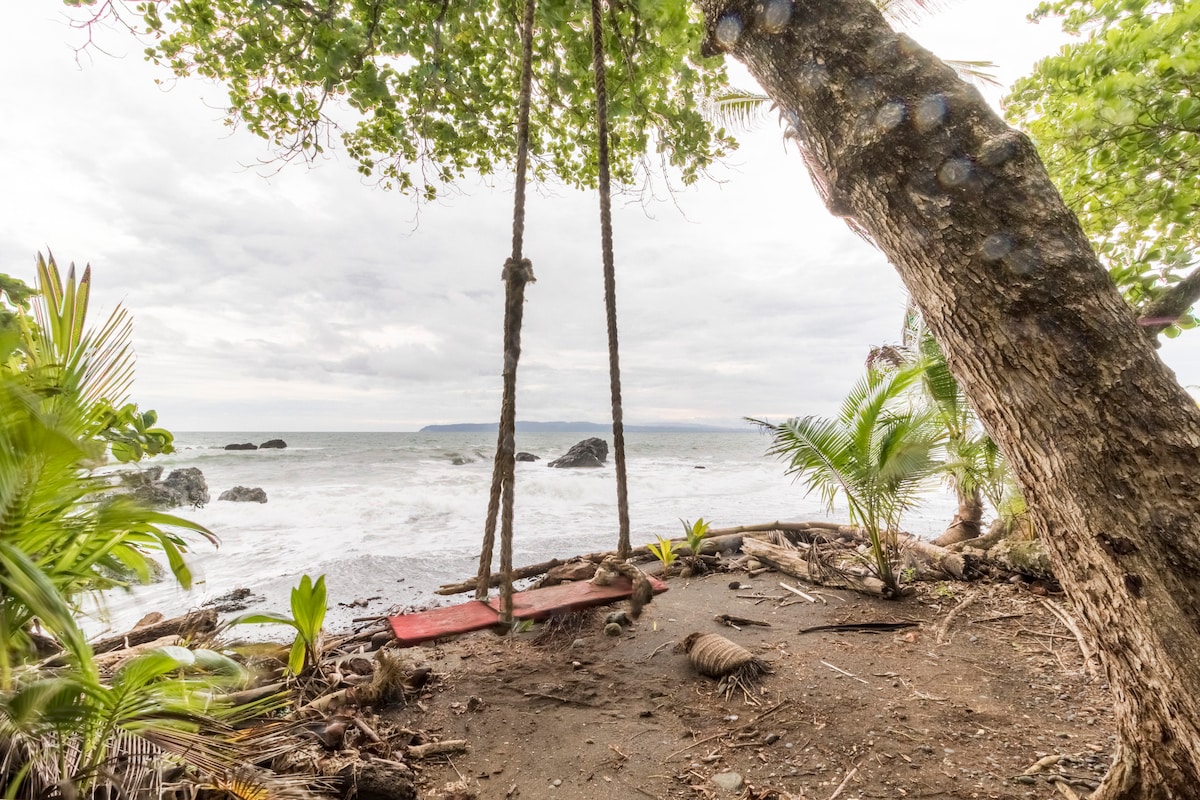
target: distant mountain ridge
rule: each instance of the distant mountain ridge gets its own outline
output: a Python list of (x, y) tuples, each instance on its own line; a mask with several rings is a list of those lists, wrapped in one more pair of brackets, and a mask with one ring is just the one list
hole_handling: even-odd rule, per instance
[[(611, 433), (611, 424), (579, 421), (570, 422), (562, 421), (543, 422), (533, 421), (517, 421), (515, 430), (519, 433), (558, 433), (562, 432), (585, 433)], [(751, 427), (730, 427), (690, 424), (658, 423), (645, 425), (624, 425), (624, 431), (632, 433), (743, 433), (753, 431)], [(471, 432), (498, 432), (498, 423), (463, 423), (428, 425), (418, 429), (423, 433)]]

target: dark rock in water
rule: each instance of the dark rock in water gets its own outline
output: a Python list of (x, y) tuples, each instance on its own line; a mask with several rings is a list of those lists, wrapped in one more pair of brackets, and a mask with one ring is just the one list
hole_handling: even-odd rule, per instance
[(180, 500), (174, 505), (183, 505), (202, 506), (210, 501), (210, 496), (207, 484), (203, 474), (200, 469), (192, 467), (173, 470), (161, 485), (176, 492)]
[(212, 608), (218, 613), (228, 613), (244, 610), (254, 603), (262, 602), (264, 597), (254, 595), (248, 588), (240, 587), (228, 592), (203, 604), (205, 608)]
[(233, 443), (225, 446), (224, 450), (256, 450), (259, 448), (252, 443)]
[(153, 485), (161, 480), (164, 469), (162, 466), (154, 466), (144, 469), (140, 469), (136, 468), (131, 470), (118, 473), (118, 476), (122, 485), (133, 488)]
[(271, 439), (259, 445), (259, 449), (283, 449), (287, 447), (287, 445), (285, 441), (281, 439)]
[(539, 457), (527, 452), (518, 452), (515, 456), (515, 461), (520, 462), (531, 462), (539, 460)]
[(559, 468), (600, 467), (605, 463), (608, 453), (608, 446), (605, 440), (593, 437), (582, 441), (572, 446), (563, 456), (548, 463), (549, 467)]
[(453, 453), (449, 455), (451, 463), (455, 466), (460, 466), (472, 463), (476, 460), (469, 456), (465, 456), (457, 453)]
[(264, 490), (258, 487), (253, 487), (236, 486), (223, 492), (218, 496), (218, 501), (247, 502), (251, 502), (264, 503), (268, 502), (267, 496)]
[(113, 496), (132, 498), (143, 505), (153, 508), (171, 508), (186, 505), (201, 506), (210, 500), (207, 484), (202, 473), (198, 468), (186, 468), (172, 471), (165, 480), (162, 479), (163, 467), (155, 466), (145, 469), (136, 469), (118, 473), (119, 484)]

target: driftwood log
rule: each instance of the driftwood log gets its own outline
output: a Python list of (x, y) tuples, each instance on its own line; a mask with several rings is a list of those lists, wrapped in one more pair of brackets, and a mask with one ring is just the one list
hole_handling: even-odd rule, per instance
[(859, 576), (839, 571), (829, 570), (814, 572), (807, 554), (799, 550), (784, 547), (760, 540), (747, 538), (742, 545), (743, 552), (788, 574), (814, 584), (831, 587), (848, 589), (878, 596), (886, 596), (887, 592), (883, 582), (876, 578), (868, 576)]
[[(139, 626), (125, 633), (105, 638), (92, 643), (93, 653), (97, 655), (122, 650), (128, 650), (154, 641), (158, 645), (172, 642), (159, 642), (161, 640), (211, 632), (216, 629), (218, 621), (217, 611), (211, 609), (203, 609), (172, 618)], [(60, 654), (45, 662), (46, 667), (61, 666), (67, 662), (67, 654)]]
[[(970, 580), (979, 576), (984, 568), (1003, 573), (1019, 573), (1036, 577), (1052, 577), (1039, 542), (1020, 542), (1016, 547), (1012, 541), (998, 537), (981, 537), (944, 548), (903, 532), (895, 532), (897, 541), (908, 556), (917, 560), (926, 570), (960, 580)], [(709, 530), (702, 550), (703, 554), (740, 552), (759, 558), (754, 550), (773, 532), (791, 534), (790, 539), (841, 539), (861, 544), (867, 541), (865, 531), (857, 526), (823, 520), (786, 522), (778, 521)], [(602, 551), (569, 558), (557, 558), (513, 570), (513, 580), (533, 578), (555, 572), (546, 585), (560, 580), (578, 579), (573, 575), (586, 573), (589, 564), (598, 564), (606, 558), (616, 555), (616, 551)], [(848, 576), (843, 586), (870, 594), (881, 594), (877, 590), (883, 584), (872, 578)], [(440, 595), (452, 595), (472, 591), (476, 588), (476, 577), (458, 583), (444, 585), (435, 592)], [(809, 582), (831, 585), (829, 576), (812, 576), (807, 568), (800, 575), (780, 567), (768, 558), (759, 559)], [(671, 539), (674, 548), (680, 555), (692, 555), (684, 538)], [(631, 558), (635, 560), (653, 558), (647, 546), (632, 550)], [(790, 560), (797, 569), (807, 561), (803, 555), (792, 554)], [(504, 577), (493, 573), (489, 585), (493, 588), (501, 585)], [(745, 541), (754, 541), (748, 548)]]
[[(618, 551), (613, 550), (586, 554), (570, 558), (558, 558), (514, 569), (512, 578), (516, 580), (537, 577), (547, 573), (554, 568), (563, 566), (573, 562), (585, 561), (598, 564), (606, 558), (616, 556)], [(737, 551), (741, 547), (743, 536), (740, 532), (711, 531), (704, 542), (703, 553), (713, 553)], [(435, 593), (439, 595), (451, 595), (474, 591), (478, 578), (472, 578), (459, 583), (442, 585)], [(649, 558), (653, 557), (647, 546), (632, 549), (631, 559)], [(683, 538), (672, 540), (673, 546), (681, 555), (690, 555), (690, 551)], [(492, 574), (488, 585), (493, 588), (501, 585), (504, 576), (498, 574)], [(765, 528), (762, 530), (776, 530), (779, 528)]]
[(93, 652), (98, 654), (120, 649), (124, 649), (168, 636), (189, 636), (199, 633), (206, 633), (217, 629), (218, 613), (213, 609), (203, 609), (169, 619), (134, 628), (126, 633), (106, 638), (92, 644)]

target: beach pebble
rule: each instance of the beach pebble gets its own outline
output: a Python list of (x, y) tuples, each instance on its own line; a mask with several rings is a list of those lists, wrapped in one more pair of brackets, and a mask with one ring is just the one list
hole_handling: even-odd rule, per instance
[(744, 779), (739, 773), (733, 772), (727, 772), (714, 775), (711, 779), (712, 783), (719, 788), (731, 792), (740, 792), (744, 785)]

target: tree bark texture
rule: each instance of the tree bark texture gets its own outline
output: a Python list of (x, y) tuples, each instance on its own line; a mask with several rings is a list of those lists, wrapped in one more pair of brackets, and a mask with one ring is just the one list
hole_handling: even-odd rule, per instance
[(745, 64), (789, 120), (830, 209), (864, 230), (890, 258), (946, 354), (948, 363), (985, 425), (1010, 460), (1057, 573), (1088, 633), (1098, 642), (1115, 698), (1121, 744), (1112, 770), (1093, 798), (1193, 798), (1200, 783), (1200, 411), (1162, 362), (1100, 265), (1073, 214), (1065, 207), (1027, 137), (1005, 125), (971, 86), (908, 37), (894, 33), (868, 0), (696, 0), (706, 17), (708, 53), (728, 52)]

